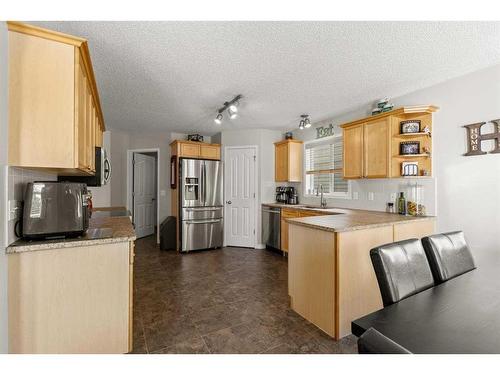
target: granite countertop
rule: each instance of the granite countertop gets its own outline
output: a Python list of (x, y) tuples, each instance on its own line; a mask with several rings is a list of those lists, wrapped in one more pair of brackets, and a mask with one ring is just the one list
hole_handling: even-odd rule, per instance
[[(88, 246), (106, 244), (119, 242), (134, 241), (136, 237), (135, 231), (131, 221), (129, 215), (109, 216), (102, 216), (98, 215), (94, 212), (89, 224), (89, 229), (84, 236), (73, 238), (42, 240), (26, 240), (20, 239), (9, 246), (6, 250), (7, 254), (62, 248), (68, 248), (84, 246)], [(126, 210), (124, 211), (119, 208), (121, 212), (130, 213)], [(103, 212), (112, 212), (115, 210), (107, 210)]]
[(407, 222), (430, 220), (434, 220), (435, 216), (407, 216), (396, 214), (375, 211), (348, 209), (327, 209), (322, 211), (326, 215), (300, 218), (290, 218), (285, 220), (292, 224), (305, 226), (317, 229), (335, 232), (341, 232), (358, 230), (378, 227)]

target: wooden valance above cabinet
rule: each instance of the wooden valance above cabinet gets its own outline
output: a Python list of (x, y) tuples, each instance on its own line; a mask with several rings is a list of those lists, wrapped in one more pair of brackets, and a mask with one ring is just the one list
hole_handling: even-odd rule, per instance
[(9, 33), (9, 165), (29, 168), (50, 170), (63, 175), (91, 175), (95, 173), (95, 147), (102, 146), (102, 134), (105, 129), (104, 120), (89, 52), (87, 41), (81, 38), (17, 22), (7, 22)]
[[(418, 162), (418, 177), (425, 177), (432, 176), (432, 128), (433, 124), (432, 113), (438, 110), (438, 107), (432, 105), (403, 107), (388, 112), (357, 120), (341, 125), (343, 132), (343, 179), (380, 178), (402, 178), (402, 162)], [(400, 155), (400, 142), (418, 142), (420, 151), (411, 155)], [(401, 134), (401, 122), (411, 120), (420, 122), (420, 132)]]

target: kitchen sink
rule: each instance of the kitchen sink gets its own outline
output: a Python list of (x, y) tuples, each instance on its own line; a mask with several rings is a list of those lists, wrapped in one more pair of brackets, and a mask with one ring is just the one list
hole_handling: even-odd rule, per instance
[(306, 205), (302, 207), (307, 208), (318, 210), (327, 210), (335, 208), (335, 207), (330, 206), (324, 207), (322, 207), (314, 205)]

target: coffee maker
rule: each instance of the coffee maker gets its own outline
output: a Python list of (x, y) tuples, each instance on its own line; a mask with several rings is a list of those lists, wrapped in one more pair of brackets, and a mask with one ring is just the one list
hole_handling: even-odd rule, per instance
[(299, 204), (298, 203), (298, 195), (296, 191), (295, 187), (287, 187), (286, 196), (287, 194), (287, 203), (293, 205)]
[(286, 187), (282, 186), (278, 186), (277, 188), (276, 186), (276, 202), (286, 204), (288, 199), (287, 198), (286, 191)]
[(277, 188), (276, 186), (276, 202), (284, 204), (289, 204), (293, 205), (298, 204), (298, 195), (296, 191), (295, 187), (278, 186)]

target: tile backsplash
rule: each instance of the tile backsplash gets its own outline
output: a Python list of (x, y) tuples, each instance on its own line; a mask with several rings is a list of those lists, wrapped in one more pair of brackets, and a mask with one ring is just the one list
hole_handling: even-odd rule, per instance
[[(422, 204), (426, 207), (426, 211), (427, 215), (437, 215), (436, 192), (436, 178), (430, 178), (412, 179), (406, 178), (399, 179), (368, 179), (354, 180), (350, 181), (351, 195), (351, 199), (339, 199), (327, 198), (328, 205), (343, 208), (363, 209), (379, 211), (385, 211), (388, 202), (393, 201), (392, 199), (400, 191), (406, 192), (408, 185), (417, 183), (423, 190)], [(301, 197), (300, 203), (307, 204), (319, 204), (320, 199), (316, 196), (304, 196), (302, 191), (300, 191)]]
[[(8, 201), (23, 201), (24, 190), (27, 183), (35, 181), (57, 181), (57, 175), (55, 174), (39, 171), (30, 170), (22, 168), (13, 167), (9, 167), (8, 176)], [(10, 220), (8, 223), (8, 242), (9, 244), (17, 240), (18, 238), (15, 234), (14, 227), (17, 220)]]

